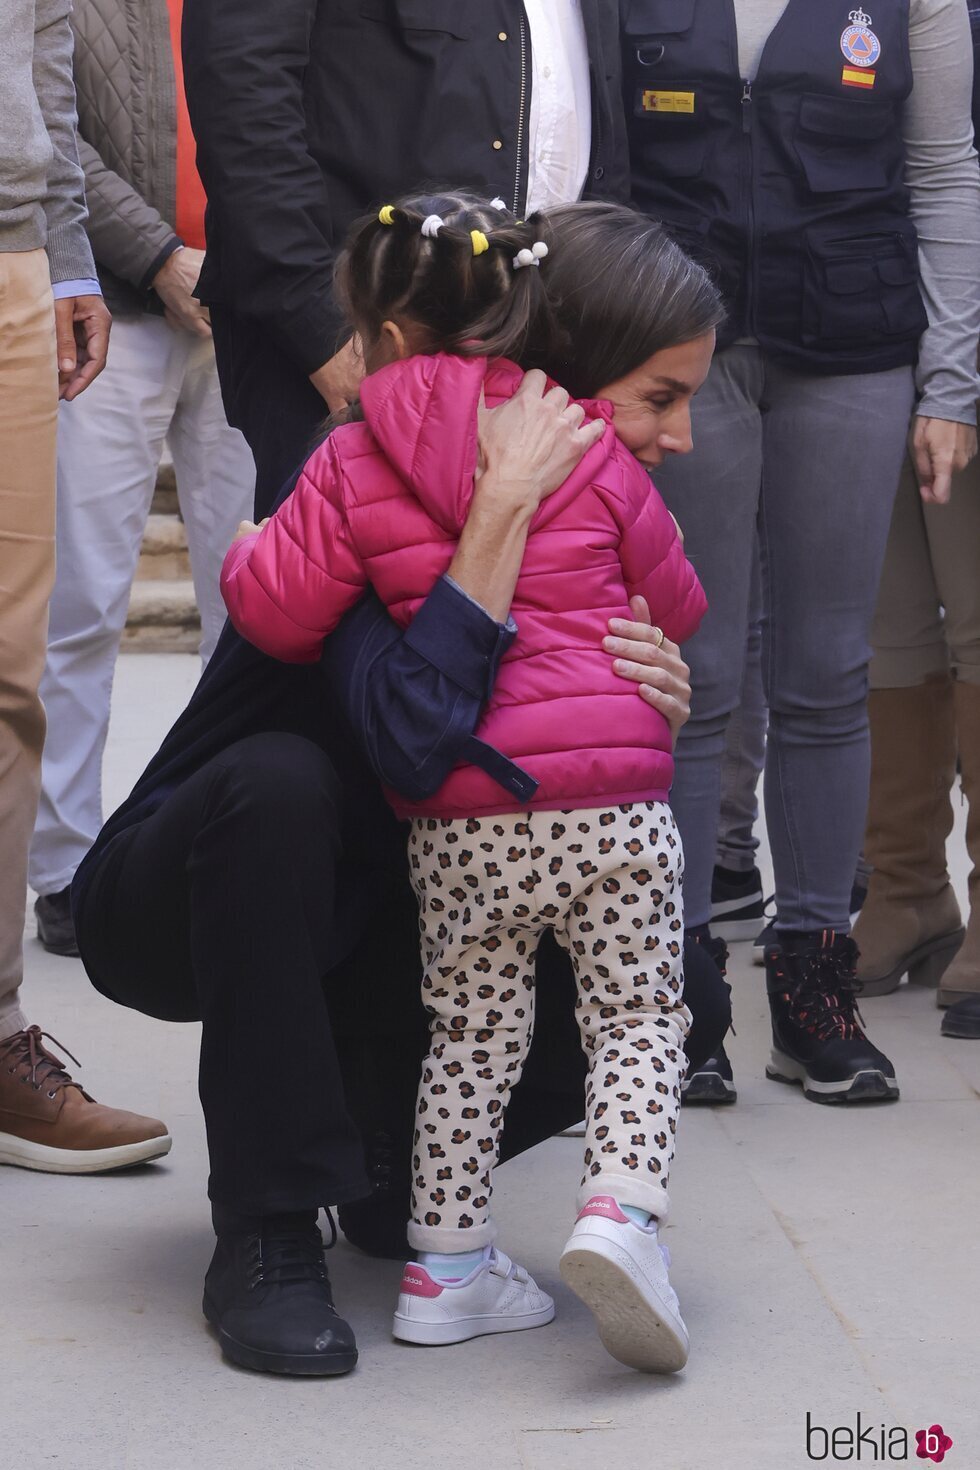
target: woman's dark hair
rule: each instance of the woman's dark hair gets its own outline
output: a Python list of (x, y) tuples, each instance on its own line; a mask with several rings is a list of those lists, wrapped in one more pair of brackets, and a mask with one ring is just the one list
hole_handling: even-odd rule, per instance
[[(542, 367), (575, 397), (588, 397), (637, 368), (659, 351), (704, 335), (719, 325), (725, 313), (708, 273), (673, 243), (661, 225), (625, 207), (592, 203), (560, 206), (517, 221), (498, 200), (491, 204), (464, 193), (409, 196), (354, 225), (337, 266), (336, 292), (352, 324), (370, 339), (378, 335), (385, 320), (404, 318), (423, 329), (426, 351), (509, 358), (526, 367)], [(540, 244), (537, 265), (515, 266), (519, 253)]]
[(632, 372), (657, 353), (705, 335), (720, 326), (726, 315), (718, 292), (708, 272), (671, 240), (663, 225), (624, 206), (599, 203), (580, 203), (554, 207), (545, 212), (550, 237), (555, 243), (542, 272), (551, 311), (552, 330), (549, 339), (531, 344), (522, 365), (541, 367), (575, 397), (587, 398)]

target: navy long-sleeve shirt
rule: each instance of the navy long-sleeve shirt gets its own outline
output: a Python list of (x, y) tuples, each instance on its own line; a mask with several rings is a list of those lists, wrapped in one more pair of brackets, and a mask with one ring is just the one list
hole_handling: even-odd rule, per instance
[(155, 811), (175, 788), (230, 745), (253, 734), (280, 731), (304, 735), (326, 751), (340, 776), (351, 816), (344, 847), (356, 862), (359, 853), (368, 864), (383, 860), (386, 834), (402, 862), (402, 842), (393, 816), (381, 798), (376, 776), (411, 797), (434, 791), (466, 750), (514, 630), (497, 623), (447, 578), (439, 579), (408, 630), (398, 629), (374, 593), (368, 593), (328, 639), (320, 666), (283, 665), (254, 649), (228, 623), (193, 695), (124, 804), (110, 817), (75, 877), (73, 903), (80, 904), (92, 872), (111, 840)]

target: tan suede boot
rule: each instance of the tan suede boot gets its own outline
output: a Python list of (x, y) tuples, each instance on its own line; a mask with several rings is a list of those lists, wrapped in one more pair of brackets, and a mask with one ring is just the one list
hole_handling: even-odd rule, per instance
[(915, 687), (872, 691), (869, 700), (872, 743), (872, 774), (864, 855), (873, 867), (868, 894), (852, 934), (860, 952), (856, 973), (866, 995), (880, 995), (896, 990), (907, 972), (911, 983), (936, 986), (965, 938), (959, 908), (949, 880), (944, 845), (954, 822), (950, 795), (955, 775), (956, 747), (952, 680), (944, 674)]
[(968, 804), (966, 842), (973, 865), (969, 881), (970, 915), (964, 944), (943, 977), (936, 1001), (943, 1008), (980, 993), (980, 685), (957, 680), (954, 693), (956, 725), (962, 785)]

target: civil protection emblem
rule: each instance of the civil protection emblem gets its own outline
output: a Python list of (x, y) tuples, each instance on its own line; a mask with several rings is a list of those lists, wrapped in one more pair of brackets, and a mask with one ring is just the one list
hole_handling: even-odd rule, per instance
[(872, 24), (872, 17), (859, 8), (849, 12), (850, 25), (844, 31), (841, 37), (841, 49), (846, 60), (853, 66), (864, 68), (874, 66), (881, 54), (881, 44), (878, 38), (870, 28)]

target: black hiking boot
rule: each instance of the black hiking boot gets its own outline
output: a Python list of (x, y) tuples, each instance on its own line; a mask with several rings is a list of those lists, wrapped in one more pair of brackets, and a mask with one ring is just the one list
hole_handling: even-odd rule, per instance
[(765, 1073), (771, 1080), (801, 1084), (806, 1098), (823, 1104), (895, 1100), (900, 1096), (893, 1065), (866, 1037), (857, 1003), (859, 984), (855, 976), (856, 946), (850, 938), (828, 930), (805, 933), (779, 931), (779, 944), (771, 947), (765, 954), (767, 988), (772, 1022), (772, 1056)]

